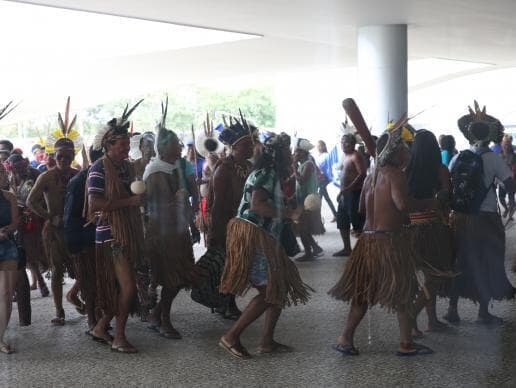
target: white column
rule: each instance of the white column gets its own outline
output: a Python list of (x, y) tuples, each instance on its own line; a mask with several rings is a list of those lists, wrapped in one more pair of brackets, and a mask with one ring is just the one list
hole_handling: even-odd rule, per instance
[(358, 74), (359, 96), (358, 103), (368, 125), (372, 127), (372, 132), (377, 135), (382, 133), (385, 128), (388, 118), (395, 121), (408, 110), (407, 93), (407, 25), (374, 25), (360, 27), (358, 31)]

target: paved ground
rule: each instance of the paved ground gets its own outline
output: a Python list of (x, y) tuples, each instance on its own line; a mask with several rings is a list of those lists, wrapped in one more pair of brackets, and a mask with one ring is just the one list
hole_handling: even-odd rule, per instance
[[(253, 386), (375, 386), (462, 386), (466, 387), (489, 386), (516, 386), (516, 302), (502, 302), (493, 304), (493, 312), (507, 320), (504, 326), (489, 329), (475, 324), (476, 310), (472, 303), (461, 301), (462, 324), (442, 334), (427, 334), (422, 342), (435, 350), (437, 354), (413, 359), (401, 359), (393, 356), (399, 341), (395, 316), (378, 309), (370, 310), (357, 332), (357, 345), (361, 351), (360, 357), (344, 358), (330, 348), (341, 331), (348, 308), (342, 303), (330, 299), (326, 293), (339, 277), (346, 259), (331, 257), (331, 253), (341, 247), (335, 225), (326, 223), (329, 232), (319, 239), (327, 254), (317, 262), (299, 264), (302, 278), (317, 290), (307, 305), (287, 308), (278, 323), (277, 339), (294, 347), (296, 352), (290, 354), (259, 356), (247, 361), (234, 359), (217, 346), (218, 339), (231, 324), (191, 301), (186, 291), (181, 293), (173, 306), (173, 322), (185, 338), (179, 341), (164, 339), (147, 329), (145, 324), (134, 319), (130, 320), (128, 327), (129, 338), (140, 351), (136, 356), (111, 353), (108, 348), (94, 342), (85, 335), (86, 321), (67, 305), (67, 326), (54, 328), (49, 325), (53, 310), (50, 298), (40, 299), (38, 291), (33, 291), (33, 325), (19, 329), (16, 309), (7, 333), (7, 340), (16, 347), (17, 353), (9, 356), (0, 355), (0, 387), (95, 386)], [(251, 326), (243, 338), (243, 343), (253, 352), (258, 344), (262, 320)], [(516, 254), (516, 227), (510, 231), (508, 257)], [(438, 303), (439, 316), (445, 312), (445, 300)], [(424, 325), (426, 317), (420, 317), (420, 326)], [(249, 297), (238, 301), (241, 307)], [(516, 277), (511, 275), (512, 282), (516, 283)]]

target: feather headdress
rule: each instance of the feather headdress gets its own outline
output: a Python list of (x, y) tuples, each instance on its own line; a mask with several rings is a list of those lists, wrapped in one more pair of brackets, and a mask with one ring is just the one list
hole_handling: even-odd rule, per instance
[(258, 132), (257, 127), (249, 123), (247, 119), (245, 119), (240, 109), (239, 110), (239, 118), (233, 116), (229, 116), (229, 124), (224, 115), (223, 119), (225, 127), (222, 131), (219, 136), (219, 140), (223, 143), (227, 145), (232, 146), (245, 137), (249, 136), (254, 143), (258, 138)]
[(13, 101), (10, 101), (8, 104), (1, 108), (0, 109), (0, 120), (4, 118), (12, 111), (18, 106), (18, 104), (13, 106), (12, 105)]
[(129, 104), (127, 104), (122, 114), (119, 118), (114, 118), (110, 120), (107, 124), (98, 131), (94, 138), (92, 148), (98, 151), (105, 147), (105, 144), (108, 139), (114, 140), (113, 139), (119, 136), (123, 136), (128, 135), (128, 131), (130, 126), (129, 117), (140, 104), (144, 100), (142, 99), (135, 104), (129, 109)]
[(77, 115), (74, 116), (72, 120), (70, 120), (70, 97), (68, 97), (65, 108), (64, 118), (59, 111), (58, 116), (58, 122), (59, 128), (53, 131), (48, 134), (47, 139), (45, 143), (45, 151), (51, 154), (56, 152), (55, 145), (59, 140), (63, 139), (67, 139), (73, 142), (73, 147), (75, 152), (78, 153), (83, 146), (83, 140), (79, 132), (73, 129), (77, 119)]
[(168, 112), (168, 94), (165, 100), (165, 102), (161, 101), (161, 116), (160, 120), (157, 125), (156, 130), (157, 128), (157, 137), (156, 146), (163, 145), (167, 144), (175, 138), (178, 138), (175, 132), (166, 128), (166, 120)]
[(414, 136), (408, 125), (408, 118), (405, 112), (396, 123), (389, 122), (386, 130), (382, 136), (387, 136), (387, 140), (384, 147), (378, 154), (376, 164), (379, 166), (384, 166), (388, 162), (392, 155), (398, 148), (401, 145), (412, 141)]
[(215, 132), (213, 122), (210, 118), (209, 113), (206, 114), (206, 119), (203, 123), (204, 133), (200, 136), (195, 138), (195, 145), (198, 152), (204, 157), (213, 152), (217, 153), (221, 152), (224, 146), (217, 138)]
[[(496, 118), (487, 114), (485, 105), (481, 110), (478, 101), (474, 100), (474, 109), (468, 106), (469, 113), (459, 118), (457, 123), (460, 130), (466, 138), (471, 144), (482, 142), (492, 141), (498, 143), (502, 140), (504, 133), (504, 128), (500, 121)], [(472, 125), (476, 123), (484, 123), (489, 126), (489, 134), (484, 138), (480, 138), (471, 131)]]

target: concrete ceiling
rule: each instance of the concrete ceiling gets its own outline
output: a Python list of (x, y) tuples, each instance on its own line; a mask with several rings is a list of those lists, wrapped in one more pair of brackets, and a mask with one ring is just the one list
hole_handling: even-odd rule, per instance
[[(22, 2), (27, 3), (201, 27), (263, 35), (262, 38), (190, 48), (107, 58), (77, 68), (65, 76), (39, 76), (36, 63), (30, 71), (30, 78), (18, 74), (21, 90), (40, 90), (40, 95), (46, 92), (48, 104), (40, 102), (40, 109), (50, 109), (51, 95), (60, 95), (60, 108), (63, 95), (84, 93), (93, 96), (96, 90), (113, 90), (113, 96), (161, 89), (179, 82), (201, 81), (238, 75), (273, 75), (300, 70), (319, 69), (353, 66), (356, 62), (356, 30), (360, 25), (377, 24), (406, 23), (409, 27), (409, 59), (438, 58), (489, 64), (498, 67), (510, 67), (516, 65), (516, 0), (502, 0), (490, 2), (483, 0), (360, 0), (264, 0), (260, 1), (240, 0), (149, 0), (145, 1), (111, 0), (37, 0)], [(77, 92), (78, 80), (86, 80)], [(0, 96), (10, 93), (14, 90), (3, 90)], [(86, 98), (81, 104), (92, 104)], [(9, 36), (8, 32), (2, 31), (2, 36)], [(21, 22), (21, 28), (29, 28)]]

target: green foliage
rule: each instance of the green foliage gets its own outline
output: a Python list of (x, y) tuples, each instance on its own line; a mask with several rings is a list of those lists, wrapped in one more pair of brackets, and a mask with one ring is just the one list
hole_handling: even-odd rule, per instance
[[(120, 116), (127, 103), (134, 104), (140, 97), (145, 99), (132, 116), (135, 132), (153, 131), (161, 113), (160, 102), (168, 92), (169, 104), (167, 123), (167, 127), (175, 130), (184, 137), (190, 137), (192, 123), (197, 132), (201, 130), (203, 122), (208, 111), (216, 125), (222, 121), (222, 113), (240, 114), (237, 109), (241, 109), (245, 117), (251, 120), (259, 127), (274, 127), (276, 113), (272, 87), (248, 88), (235, 91), (218, 91), (210, 88), (191, 86), (181, 86), (172, 90), (149, 94), (132, 98), (118, 99), (77, 112), (78, 116), (79, 128), (87, 139), (93, 136), (99, 127), (105, 125), (111, 118)], [(0, 127), (1, 137), (11, 138), (20, 135), (25, 138), (36, 138), (41, 136), (45, 139), (48, 132), (57, 128), (57, 111), (48, 116), (18, 123), (19, 129), (15, 126)]]

